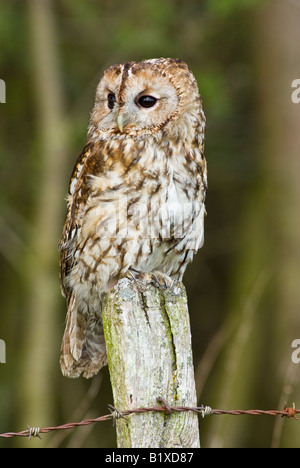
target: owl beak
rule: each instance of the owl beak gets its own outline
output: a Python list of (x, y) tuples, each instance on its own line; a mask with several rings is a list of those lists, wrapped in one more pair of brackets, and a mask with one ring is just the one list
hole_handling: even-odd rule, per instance
[(117, 120), (117, 124), (119, 129), (121, 133), (123, 133), (124, 125), (124, 119), (123, 114), (119, 114)]

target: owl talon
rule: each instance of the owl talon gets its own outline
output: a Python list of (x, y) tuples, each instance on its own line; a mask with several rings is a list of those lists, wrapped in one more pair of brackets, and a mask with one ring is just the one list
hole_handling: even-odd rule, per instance
[(155, 281), (157, 286), (163, 288), (161, 289), (166, 289), (170, 288), (173, 284), (173, 280), (167, 275), (163, 273), (157, 271), (151, 274), (152, 278), (154, 278)]
[(142, 282), (145, 285), (152, 285), (159, 288), (166, 289), (170, 288), (173, 284), (173, 280), (165, 274), (158, 271), (151, 273), (140, 271), (134, 268), (130, 268), (126, 273), (125, 277), (131, 280), (138, 281)]
[(135, 273), (130, 269), (129, 269), (124, 276), (124, 278), (126, 278), (130, 280), (131, 281), (136, 281), (137, 279), (137, 277)]
[(128, 269), (124, 277), (128, 278), (129, 280), (138, 281), (144, 284), (145, 285), (154, 284), (154, 281), (151, 275), (152, 274), (150, 274), (146, 272), (140, 271), (134, 268), (129, 268), (131, 269)]

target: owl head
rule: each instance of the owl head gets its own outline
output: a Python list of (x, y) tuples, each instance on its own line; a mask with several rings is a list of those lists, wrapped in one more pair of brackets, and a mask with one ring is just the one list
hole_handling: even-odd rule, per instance
[(167, 131), (170, 137), (183, 138), (183, 139), (192, 138), (196, 127), (204, 124), (205, 120), (195, 78), (186, 65), (182, 60), (161, 58), (145, 60), (140, 62), (128, 62), (114, 65), (107, 69), (97, 88), (94, 108), (91, 115), (89, 130), (90, 140), (110, 136), (121, 137), (125, 135), (138, 136), (154, 134)]

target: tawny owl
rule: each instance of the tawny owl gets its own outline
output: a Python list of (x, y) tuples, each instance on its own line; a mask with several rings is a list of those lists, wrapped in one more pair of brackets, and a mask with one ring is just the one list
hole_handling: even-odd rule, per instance
[(106, 362), (106, 354), (101, 315), (101, 296), (123, 277), (129, 277), (156, 283), (168, 287), (173, 280), (181, 280), (187, 265), (203, 243), (204, 202), (207, 183), (206, 162), (204, 156), (204, 141), (205, 119), (196, 81), (186, 64), (181, 60), (160, 58), (114, 65), (107, 69), (97, 88), (95, 103), (90, 120), (87, 143), (75, 165), (69, 187), (68, 206), (63, 233), (59, 246), (61, 255), (61, 282), (68, 308), (60, 361), (63, 374), (70, 377), (78, 377), (81, 373), (88, 378), (96, 374)]

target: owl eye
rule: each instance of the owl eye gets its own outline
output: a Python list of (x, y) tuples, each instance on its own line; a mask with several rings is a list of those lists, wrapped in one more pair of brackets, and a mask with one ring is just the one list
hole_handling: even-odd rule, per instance
[(145, 108), (149, 108), (153, 107), (156, 103), (157, 102), (157, 98), (153, 97), (154, 96), (144, 95), (146, 96), (142, 96), (138, 99), (138, 103), (141, 107)]
[(107, 97), (107, 102), (109, 109), (113, 109), (116, 101), (116, 97), (114, 93), (109, 93)]

